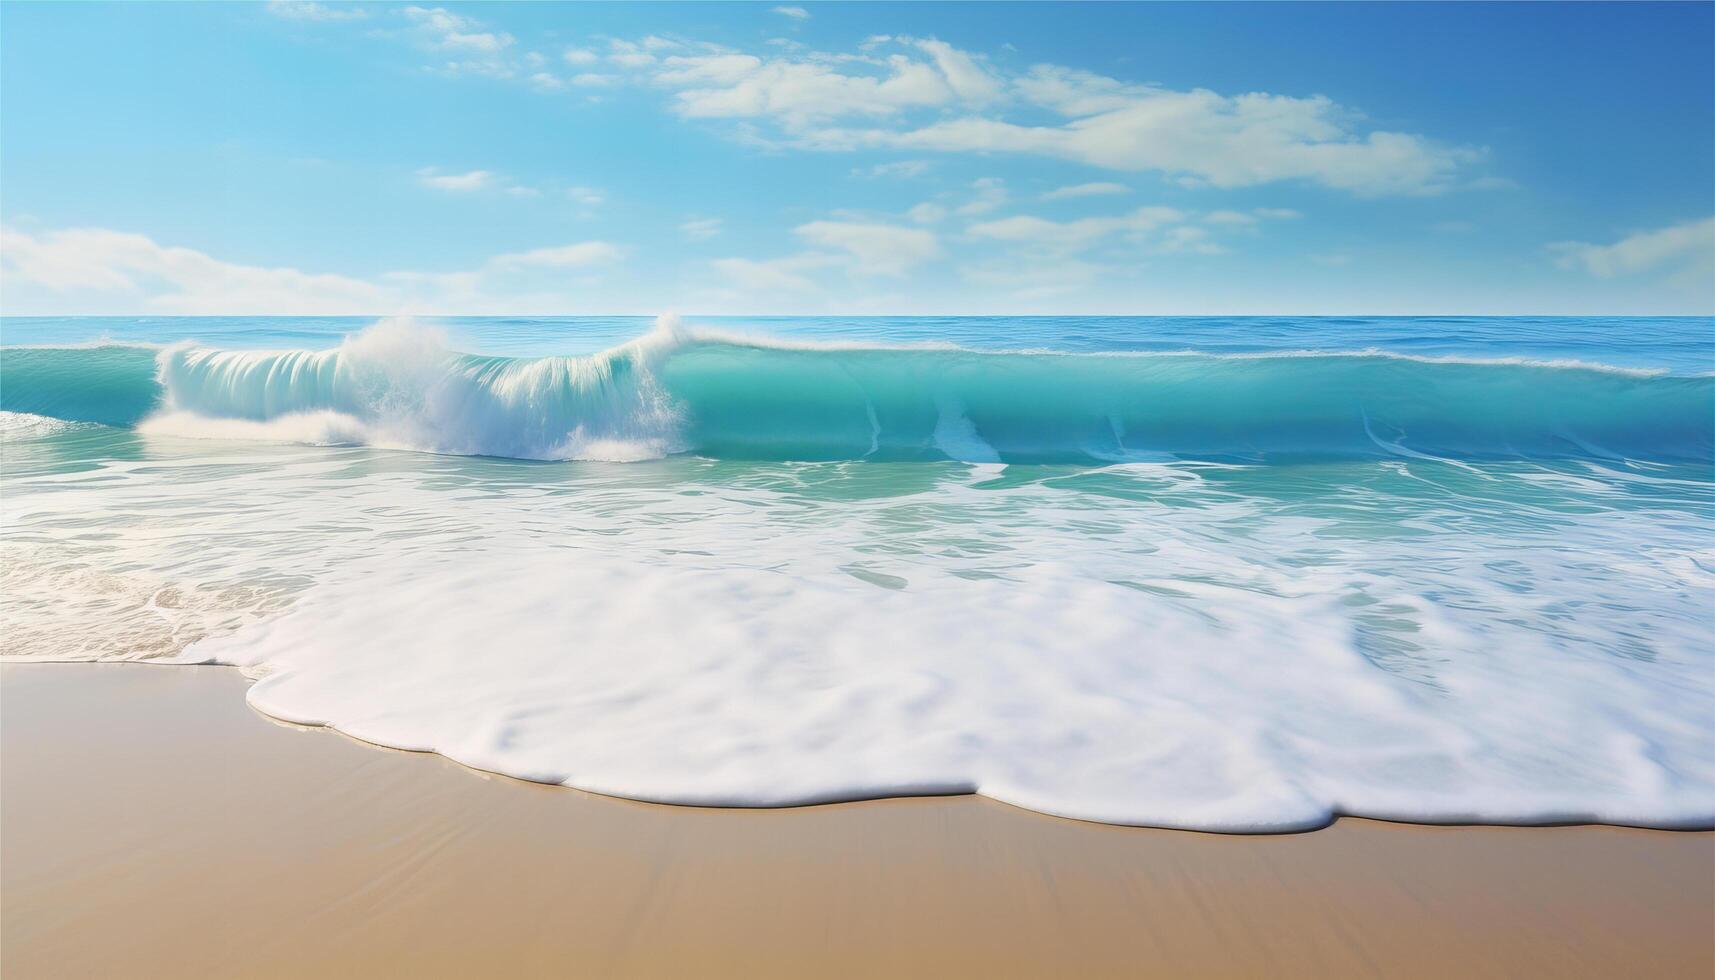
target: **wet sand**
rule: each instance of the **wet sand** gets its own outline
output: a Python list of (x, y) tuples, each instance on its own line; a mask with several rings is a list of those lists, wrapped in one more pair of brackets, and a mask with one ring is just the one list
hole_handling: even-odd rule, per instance
[(783, 810), (694, 809), (633, 803), (477, 773), (437, 757), (378, 749), (330, 732), (279, 725), (245, 706), (243, 677), (229, 669), (107, 665), (13, 665), (0, 669), (0, 860), (0, 969), (8, 980), (55, 977), (708, 976), (1405, 976), (1708, 977), (1715, 974), (1715, 834), (1588, 828), (1415, 827), (1348, 818), (1312, 834), (1248, 837), (1110, 827), (1048, 817), (973, 797), (896, 800)]

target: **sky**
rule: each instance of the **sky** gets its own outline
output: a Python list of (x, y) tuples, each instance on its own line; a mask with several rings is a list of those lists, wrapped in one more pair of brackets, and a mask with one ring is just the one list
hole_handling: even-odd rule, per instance
[(5, 3), (0, 11), (0, 312), (8, 314), (1095, 314), (1715, 314), (1715, 4), (511, 4), (276, 3)]

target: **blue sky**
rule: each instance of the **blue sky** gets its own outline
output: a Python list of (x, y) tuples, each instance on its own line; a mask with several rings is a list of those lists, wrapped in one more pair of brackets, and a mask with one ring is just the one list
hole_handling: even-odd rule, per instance
[(5, 4), (0, 11), (0, 309), (7, 313), (930, 313), (1710, 313), (1715, 311), (1715, 12), (1710, 4), (1199, 4), (448, 4), (260, 4)]

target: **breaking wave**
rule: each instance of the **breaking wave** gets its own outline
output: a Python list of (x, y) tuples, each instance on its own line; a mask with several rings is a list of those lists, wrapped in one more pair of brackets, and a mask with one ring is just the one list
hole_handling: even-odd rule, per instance
[(1715, 455), (1715, 377), (1653, 373), (1572, 362), (1420, 358), (1379, 352), (1270, 354), (993, 352), (949, 347), (794, 342), (687, 327), (666, 316), (644, 337), (594, 355), (519, 358), (450, 351), (438, 331), (403, 321), (384, 321), (325, 351), (218, 350), (187, 345), (6, 349), (0, 360), (0, 407), (12, 412), (191, 436), (363, 444), (441, 453), (543, 459), (643, 459), (681, 452), (746, 459), (956, 459), (980, 462), (1020, 462), (1412, 456), (1703, 460)]

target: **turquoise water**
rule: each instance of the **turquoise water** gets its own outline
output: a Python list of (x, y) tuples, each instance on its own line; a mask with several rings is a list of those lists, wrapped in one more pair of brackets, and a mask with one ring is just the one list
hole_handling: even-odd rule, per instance
[[(1265, 352), (1291, 350), (1352, 351), (1375, 349), (1410, 355), (1571, 360), (1699, 375), (1715, 371), (1715, 322), (1706, 317), (942, 317), (698, 317), (693, 322), (719, 329), (783, 338), (900, 343), (941, 343), (982, 350)], [(204, 346), (235, 349), (328, 349), (373, 321), (352, 317), (12, 317), (0, 318), (3, 344), (52, 346), (96, 342), (167, 344), (190, 340)], [(518, 356), (598, 353), (649, 332), (653, 321), (646, 317), (508, 318), (439, 318), (456, 350)]]
[(250, 697), (262, 710), (503, 772), (650, 800), (758, 805), (919, 792), (975, 791), (1035, 809), (1112, 822), (1245, 830), (1309, 826), (1340, 812), (1418, 820), (1598, 820), (1682, 827), (1715, 821), (1715, 323), (1707, 319), (686, 319), (463, 319), (432, 323), (310, 319), (10, 318), (0, 322), (5, 655), (38, 659), (145, 659), (232, 662), (261, 677)]

